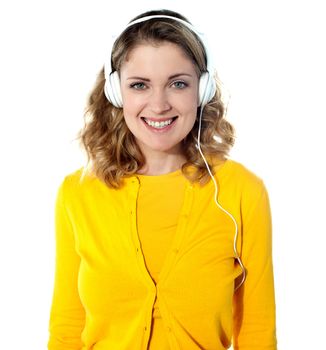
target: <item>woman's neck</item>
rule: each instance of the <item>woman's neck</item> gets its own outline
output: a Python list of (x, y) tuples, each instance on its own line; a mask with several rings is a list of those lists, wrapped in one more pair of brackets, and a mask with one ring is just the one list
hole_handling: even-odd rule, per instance
[(181, 168), (184, 163), (186, 162), (186, 158), (182, 155), (168, 154), (169, 155), (156, 155), (146, 159), (146, 163), (138, 172), (139, 174), (148, 175), (160, 175), (170, 173), (175, 171)]

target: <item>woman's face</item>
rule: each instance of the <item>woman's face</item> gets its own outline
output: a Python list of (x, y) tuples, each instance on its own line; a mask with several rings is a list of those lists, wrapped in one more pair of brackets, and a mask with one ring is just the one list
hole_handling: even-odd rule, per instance
[(134, 135), (141, 150), (146, 158), (157, 152), (163, 152), (171, 154), (181, 154), (181, 142), (192, 129), (195, 122), (198, 103), (198, 77), (193, 63), (177, 45), (169, 42), (162, 42), (157, 45), (143, 44), (134, 48), (128, 55), (126, 59), (121, 65), (120, 76), (124, 116), (127, 126)]

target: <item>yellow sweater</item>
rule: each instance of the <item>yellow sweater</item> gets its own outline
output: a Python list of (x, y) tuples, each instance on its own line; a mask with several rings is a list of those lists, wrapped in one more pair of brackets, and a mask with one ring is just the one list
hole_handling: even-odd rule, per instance
[[(174, 232), (172, 228), (162, 245), (149, 241), (148, 228), (154, 227), (160, 217), (160, 212), (155, 217), (150, 207), (148, 214), (148, 225), (144, 224), (146, 204), (142, 199), (141, 184), (147, 177), (135, 176), (126, 179), (124, 187), (118, 190), (108, 188), (105, 184), (96, 178), (86, 177), (80, 182), (82, 168), (66, 176), (59, 188), (56, 203), (56, 263), (55, 284), (49, 326), (50, 337), (48, 343), (48, 350), (145, 350), (150, 342), (151, 349), (190, 350), (194, 349), (221, 350), (229, 348), (233, 337), (234, 350), (276, 350), (274, 285), (273, 280), (271, 219), (267, 190), (261, 179), (237, 162), (228, 159), (223, 165), (217, 168), (215, 177), (219, 187), (218, 201), (237, 220), (239, 232), (236, 248), (247, 271), (247, 278), (241, 287), (234, 293), (235, 279), (241, 276), (241, 269), (236, 259), (233, 247), (234, 223), (213, 201), (214, 187), (211, 181), (203, 187), (197, 184), (192, 185), (184, 178), (184, 190), (179, 177), (163, 190), (168, 191), (172, 202), (184, 191)], [(157, 186), (157, 192), (153, 194), (159, 202), (163, 187)], [(164, 347), (153, 348), (155, 339), (161, 339)], [(162, 175), (162, 179), (172, 177), (176, 174)], [(156, 318), (160, 323), (152, 328)], [(161, 176), (152, 179), (158, 181)]]

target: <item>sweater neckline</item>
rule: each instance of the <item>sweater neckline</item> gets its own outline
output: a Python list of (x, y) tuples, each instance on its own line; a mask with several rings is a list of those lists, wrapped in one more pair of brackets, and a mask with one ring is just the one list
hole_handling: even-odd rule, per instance
[(178, 169), (176, 170), (168, 173), (156, 175), (139, 174), (135, 174), (136, 178), (137, 176), (139, 180), (143, 182), (153, 182), (169, 180), (174, 179), (183, 175), (181, 169)]
[[(137, 174), (139, 173), (133, 174), (140, 180), (138, 181), (147, 182), (154, 182), (167, 181), (178, 178), (178, 177), (183, 176), (183, 174), (181, 168), (174, 171), (167, 173), (163, 174), (155, 175)], [(232, 162), (230, 159), (226, 159), (222, 161), (219, 161), (213, 165), (215, 171), (215, 175), (222, 176), (225, 170)]]

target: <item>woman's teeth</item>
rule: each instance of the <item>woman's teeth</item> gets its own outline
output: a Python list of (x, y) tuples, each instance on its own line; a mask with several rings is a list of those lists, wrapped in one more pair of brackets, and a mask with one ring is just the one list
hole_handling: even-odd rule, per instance
[(149, 119), (144, 118), (144, 121), (149, 125), (152, 127), (157, 128), (155, 129), (160, 129), (166, 127), (168, 125), (169, 125), (173, 122), (173, 118), (169, 119), (170, 120), (160, 121), (162, 122), (147, 120)]

